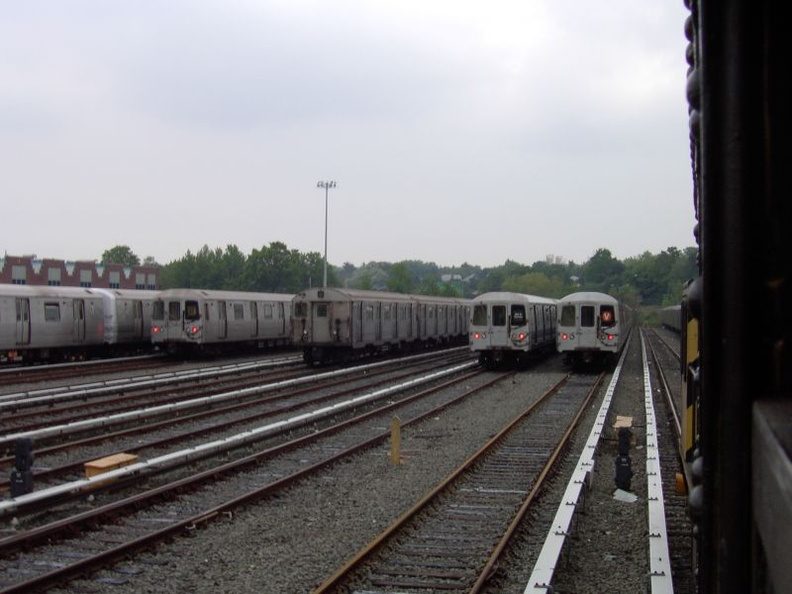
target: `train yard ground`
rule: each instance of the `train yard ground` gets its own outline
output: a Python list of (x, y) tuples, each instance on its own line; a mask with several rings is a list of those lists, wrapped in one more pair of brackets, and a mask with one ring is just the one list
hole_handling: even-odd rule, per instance
[[(452, 589), (406, 587), (365, 584), (355, 577), (347, 585), (327, 586), (329, 579), (389, 531), (393, 523), (425, 498), (511, 422), (560, 383), (592, 383), (597, 375), (592, 369), (570, 373), (557, 355), (520, 370), (481, 371), (470, 354), (463, 349), (389, 364), (385, 360), (344, 370), (333, 368), (305, 369), (291, 361), (253, 373), (241, 362), (238, 379), (236, 373), (129, 391), (130, 410), (193, 402), (190, 412), (166, 413), (167, 427), (159, 420), (128, 421), (113, 403), (100, 416), (117, 417), (112, 432), (125, 434), (36, 456), (34, 470), (42, 475), (36, 491), (72, 483), (76, 496), (16, 510), (5, 493), (0, 544), (0, 582), (8, 592), (37, 575), (67, 566), (69, 558), (108, 543), (117, 546), (148, 526), (176, 526), (165, 538), (123, 554), (103, 568), (87, 570), (83, 577), (55, 580), (40, 587), (53, 592), (274, 592), (351, 591), (392, 592), (472, 591), (466, 584)], [(605, 399), (611, 399), (594, 462), (553, 578), (554, 592), (650, 591), (651, 575), (648, 510), (646, 368), (637, 331), (615, 384), (607, 373), (583, 411), (556, 465), (480, 585), (480, 592), (524, 592), (530, 584), (535, 566)], [(138, 460), (150, 461), (280, 424), (282, 429), (183, 465), (124, 476), (122, 468), (116, 488), (82, 490), (80, 467), (87, 460), (137, 446)], [(683, 499), (664, 481), (674, 592), (690, 592), (689, 537)], [(21, 408), (3, 416), (3, 435), (39, 431), (80, 421), (74, 415), (98, 416), (84, 397), (85, 413), (76, 412), (73, 404), (55, 404), (41, 427), (30, 427)], [(631, 496), (614, 496), (618, 442), (612, 429), (617, 415), (630, 418)], [(113, 505), (120, 509), (128, 498), (159, 489), (153, 504), (134, 503), (135, 512), (113, 512), (70, 527), (69, 536), (32, 537), (55, 522)], [(533, 423), (555, 429), (565, 422), (554, 407), (536, 410)], [(671, 438), (674, 430), (661, 402), (654, 406), (660, 438)], [(669, 450), (660, 450), (664, 474), (674, 477), (678, 465)], [(86, 439), (83, 434), (61, 439), (41, 435), (49, 449)], [(671, 379), (678, 365), (667, 352), (647, 368), (668, 366)], [(0, 388), (0, 399), (15, 392), (46, 389), (40, 385)], [(401, 423), (398, 460), (394, 459), (393, 426), (396, 418)], [(242, 413), (231, 409), (234, 391), (246, 393)], [(277, 382), (283, 386), (250, 398), (256, 387)], [(289, 419), (335, 409), (331, 412), (289, 425)], [(431, 524), (421, 518), (407, 533), (417, 534)], [(529, 490), (534, 478), (526, 473), (525, 483), (510, 490)], [(158, 367), (151, 375), (164, 377), (175, 372)], [(98, 425), (88, 431), (96, 438), (106, 431)], [(202, 473), (202, 483), (189, 486), (186, 481)], [(489, 477), (485, 490), (503, 489)], [(662, 392), (659, 382), (653, 379), (650, 394)], [(135, 405), (144, 393), (155, 401)], [(178, 484), (167, 497), (162, 492), (173, 482)], [(457, 544), (474, 541), (447, 535)], [(190, 367), (226, 367), (214, 362)], [(471, 508), (471, 523), (481, 517)]]

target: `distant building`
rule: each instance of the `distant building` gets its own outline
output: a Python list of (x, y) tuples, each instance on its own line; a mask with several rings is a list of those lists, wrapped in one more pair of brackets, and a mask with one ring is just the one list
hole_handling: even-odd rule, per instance
[(445, 283), (454, 282), (460, 282), (463, 280), (461, 274), (441, 274), (441, 281)]
[(159, 266), (137, 266), (127, 267), (117, 264), (100, 265), (93, 261), (67, 261), (55, 259), (39, 259), (34, 256), (9, 256), (0, 257), (0, 284), (12, 284), (42, 286), (94, 287), (100, 288), (159, 290)]

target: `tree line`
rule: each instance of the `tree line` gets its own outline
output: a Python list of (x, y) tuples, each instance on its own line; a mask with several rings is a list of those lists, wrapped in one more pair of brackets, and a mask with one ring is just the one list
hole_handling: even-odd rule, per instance
[[(679, 303), (684, 284), (697, 275), (696, 249), (692, 247), (681, 249), (670, 247), (657, 254), (645, 253), (622, 260), (617, 260), (607, 248), (600, 248), (585, 263), (566, 262), (554, 255), (528, 265), (508, 260), (501, 266), (486, 268), (465, 263), (455, 267), (443, 267), (431, 262), (410, 260), (393, 263), (371, 262), (356, 266), (348, 262), (339, 267), (327, 264), (328, 286), (470, 298), (489, 291), (508, 291), (558, 298), (575, 291), (598, 291), (608, 293), (633, 306), (647, 305), (664, 306)], [(321, 254), (290, 249), (283, 242), (272, 242), (246, 255), (235, 245), (213, 249), (205, 246), (195, 254), (188, 251), (182, 258), (160, 266), (160, 287), (291, 293), (322, 284), (324, 264)], [(101, 263), (116, 263), (128, 266), (141, 264), (141, 259), (127, 246), (116, 246), (104, 252)], [(150, 256), (143, 262), (148, 265), (158, 265)]]

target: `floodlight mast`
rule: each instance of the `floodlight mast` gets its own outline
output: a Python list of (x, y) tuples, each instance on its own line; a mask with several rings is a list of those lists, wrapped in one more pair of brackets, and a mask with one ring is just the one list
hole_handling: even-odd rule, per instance
[(325, 181), (324, 180), (317, 182), (317, 187), (325, 189), (325, 218), (324, 241), (324, 259), (323, 282), (323, 287), (327, 289), (327, 248), (328, 226), (328, 198), (329, 190), (336, 187), (336, 181), (331, 180)]

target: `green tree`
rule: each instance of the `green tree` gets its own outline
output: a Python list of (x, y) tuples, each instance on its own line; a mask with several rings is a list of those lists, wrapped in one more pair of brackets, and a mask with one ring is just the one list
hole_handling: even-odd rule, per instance
[(422, 276), (419, 293), (423, 295), (439, 296), (442, 292), (442, 289), (439, 275), (435, 273), (429, 273)]
[(195, 268), (195, 257), (189, 249), (186, 254), (180, 259), (167, 264), (160, 272), (160, 285), (162, 289), (185, 288), (193, 288), (193, 272)]
[(408, 294), (413, 292), (413, 283), (410, 277), (407, 261), (403, 261), (392, 265), (388, 273), (387, 286), (388, 290), (394, 292)]
[(521, 276), (529, 271), (528, 267), (508, 259), (502, 266), (486, 270), (483, 276), (477, 284), (474, 293), (479, 294), (490, 292), (506, 290), (503, 287), (506, 279), (510, 277)]
[(610, 251), (604, 248), (600, 248), (595, 253), (582, 268), (584, 290), (595, 291), (608, 292), (611, 286), (618, 286), (621, 282), (621, 276), (624, 269), (624, 265), (620, 261), (613, 257)]
[(358, 277), (357, 276), (357, 281), (353, 287), (361, 290), (373, 290), (372, 278), (368, 272), (365, 272)]
[(120, 264), (124, 266), (135, 266), (140, 265), (140, 258), (133, 252), (129, 246), (123, 245), (118, 245), (107, 250), (102, 254), (101, 263), (102, 265), (113, 264)]
[(550, 298), (559, 298), (565, 295), (563, 283), (560, 279), (552, 279), (542, 272), (530, 272), (519, 276), (512, 276), (505, 279), (502, 289), (506, 291), (533, 295)]
[(243, 275), (247, 258), (236, 245), (227, 245), (225, 250), (220, 256), (219, 260), (216, 265), (220, 268), (221, 274), (221, 284), (220, 288), (226, 290), (246, 290)]

